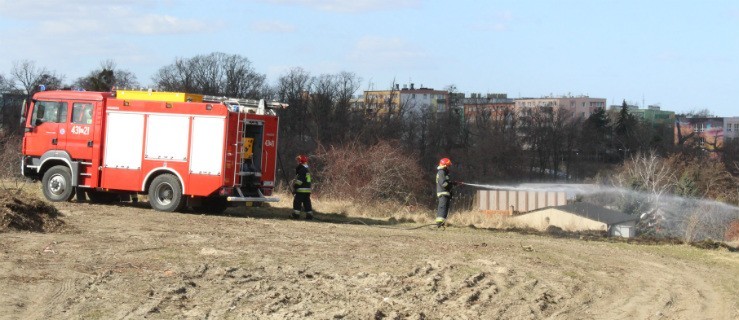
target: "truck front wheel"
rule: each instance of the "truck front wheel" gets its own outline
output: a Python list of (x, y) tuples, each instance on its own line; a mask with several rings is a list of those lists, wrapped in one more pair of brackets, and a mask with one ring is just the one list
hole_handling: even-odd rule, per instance
[(156, 177), (151, 183), (148, 194), (150, 204), (154, 210), (171, 212), (180, 211), (183, 207), (185, 203), (183, 200), (182, 188), (177, 178), (171, 174), (163, 174)]
[(44, 173), (42, 180), (42, 188), (44, 196), (51, 202), (69, 201), (74, 195), (74, 188), (71, 184), (71, 172), (69, 168), (65, 166), (59, 165), (51, 168)]

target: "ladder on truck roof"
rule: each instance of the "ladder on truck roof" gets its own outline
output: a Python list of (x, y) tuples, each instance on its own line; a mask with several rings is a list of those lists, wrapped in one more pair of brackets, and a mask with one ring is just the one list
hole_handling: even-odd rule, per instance
[(258, 100), (254, 99), (244, 99), (224, 97), (206, 95), (202, 97), (204, 102), (220, 102), (228, 106), (230, 110), (246, 113), (266, 114), (275, 115), (274, 109), (282, 108), (286, 108), (288, 104), (272, 101), (267, 102), (263, 99)]

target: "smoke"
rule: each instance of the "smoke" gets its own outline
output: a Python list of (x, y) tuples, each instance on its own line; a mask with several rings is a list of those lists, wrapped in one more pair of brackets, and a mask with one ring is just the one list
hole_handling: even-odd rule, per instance
[(723, 240), (731, 221), (739, 220), (739, 207), (713, 200), (683, 197), (670, 194), (658, 194), (608, 186), (583, 184), (527, 184), (518, 186), (463, 183), (468, 186), (483, 189), (522, 191), (544, 191), (565, 192), (569, 198), (578, 201), (588, 202), (629, 214), (639, 216), (638, 232), (643, 235), (666, 236), (680, 238), (686, 241), (698, 241), (707, 239), (718, 240)]

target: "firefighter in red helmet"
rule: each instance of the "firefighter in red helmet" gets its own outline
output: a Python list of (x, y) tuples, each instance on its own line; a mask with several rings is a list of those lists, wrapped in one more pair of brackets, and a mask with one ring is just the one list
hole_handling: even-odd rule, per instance
[(302, 210), (306, 213), (306, 219), (309, 220), (313, 219), (313, 214), (311, 201), (310, 197), (311, 193), (311, 182), (312, 178), (308, 166), (308, 157), (301, 154), (296, 157), (297, 165), (295, 170), (296, 174), (295, 178), (292, 183), (294, 197), (293, 204), (293, 212), (291, 216), (294, 219), (299, 218)]
[(451, 160), (447, 158), (442, 158), (437, 166), (436, 183), (436, 193), (438, 201), (437, 215), (435, 220), (437, 227), (445, 226), (452, 197), (452, 188), (455, 183), (451, 181), (449, 174), (449, 168), (452, 164)]

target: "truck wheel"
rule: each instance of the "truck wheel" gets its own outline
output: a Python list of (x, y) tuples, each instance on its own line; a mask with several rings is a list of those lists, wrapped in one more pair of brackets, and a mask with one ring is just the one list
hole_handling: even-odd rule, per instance
[(44, 196), (50, 201), (54, 202), (67, 201), (71, 200), (74, 195), (74, 188), (71, 184), (71, 172), (69, 168), (65, 166), (59, 165), (51, 168), (44, 173), (42, 180), (42, 188)]
[(171, 212), (180, 211), (183, 207), (185, 203), (183, 200), (182, 188), (177, 178), (171, 174), (163, 174), (154, 178), (149, 187), (149, 202), (154, 210)]

